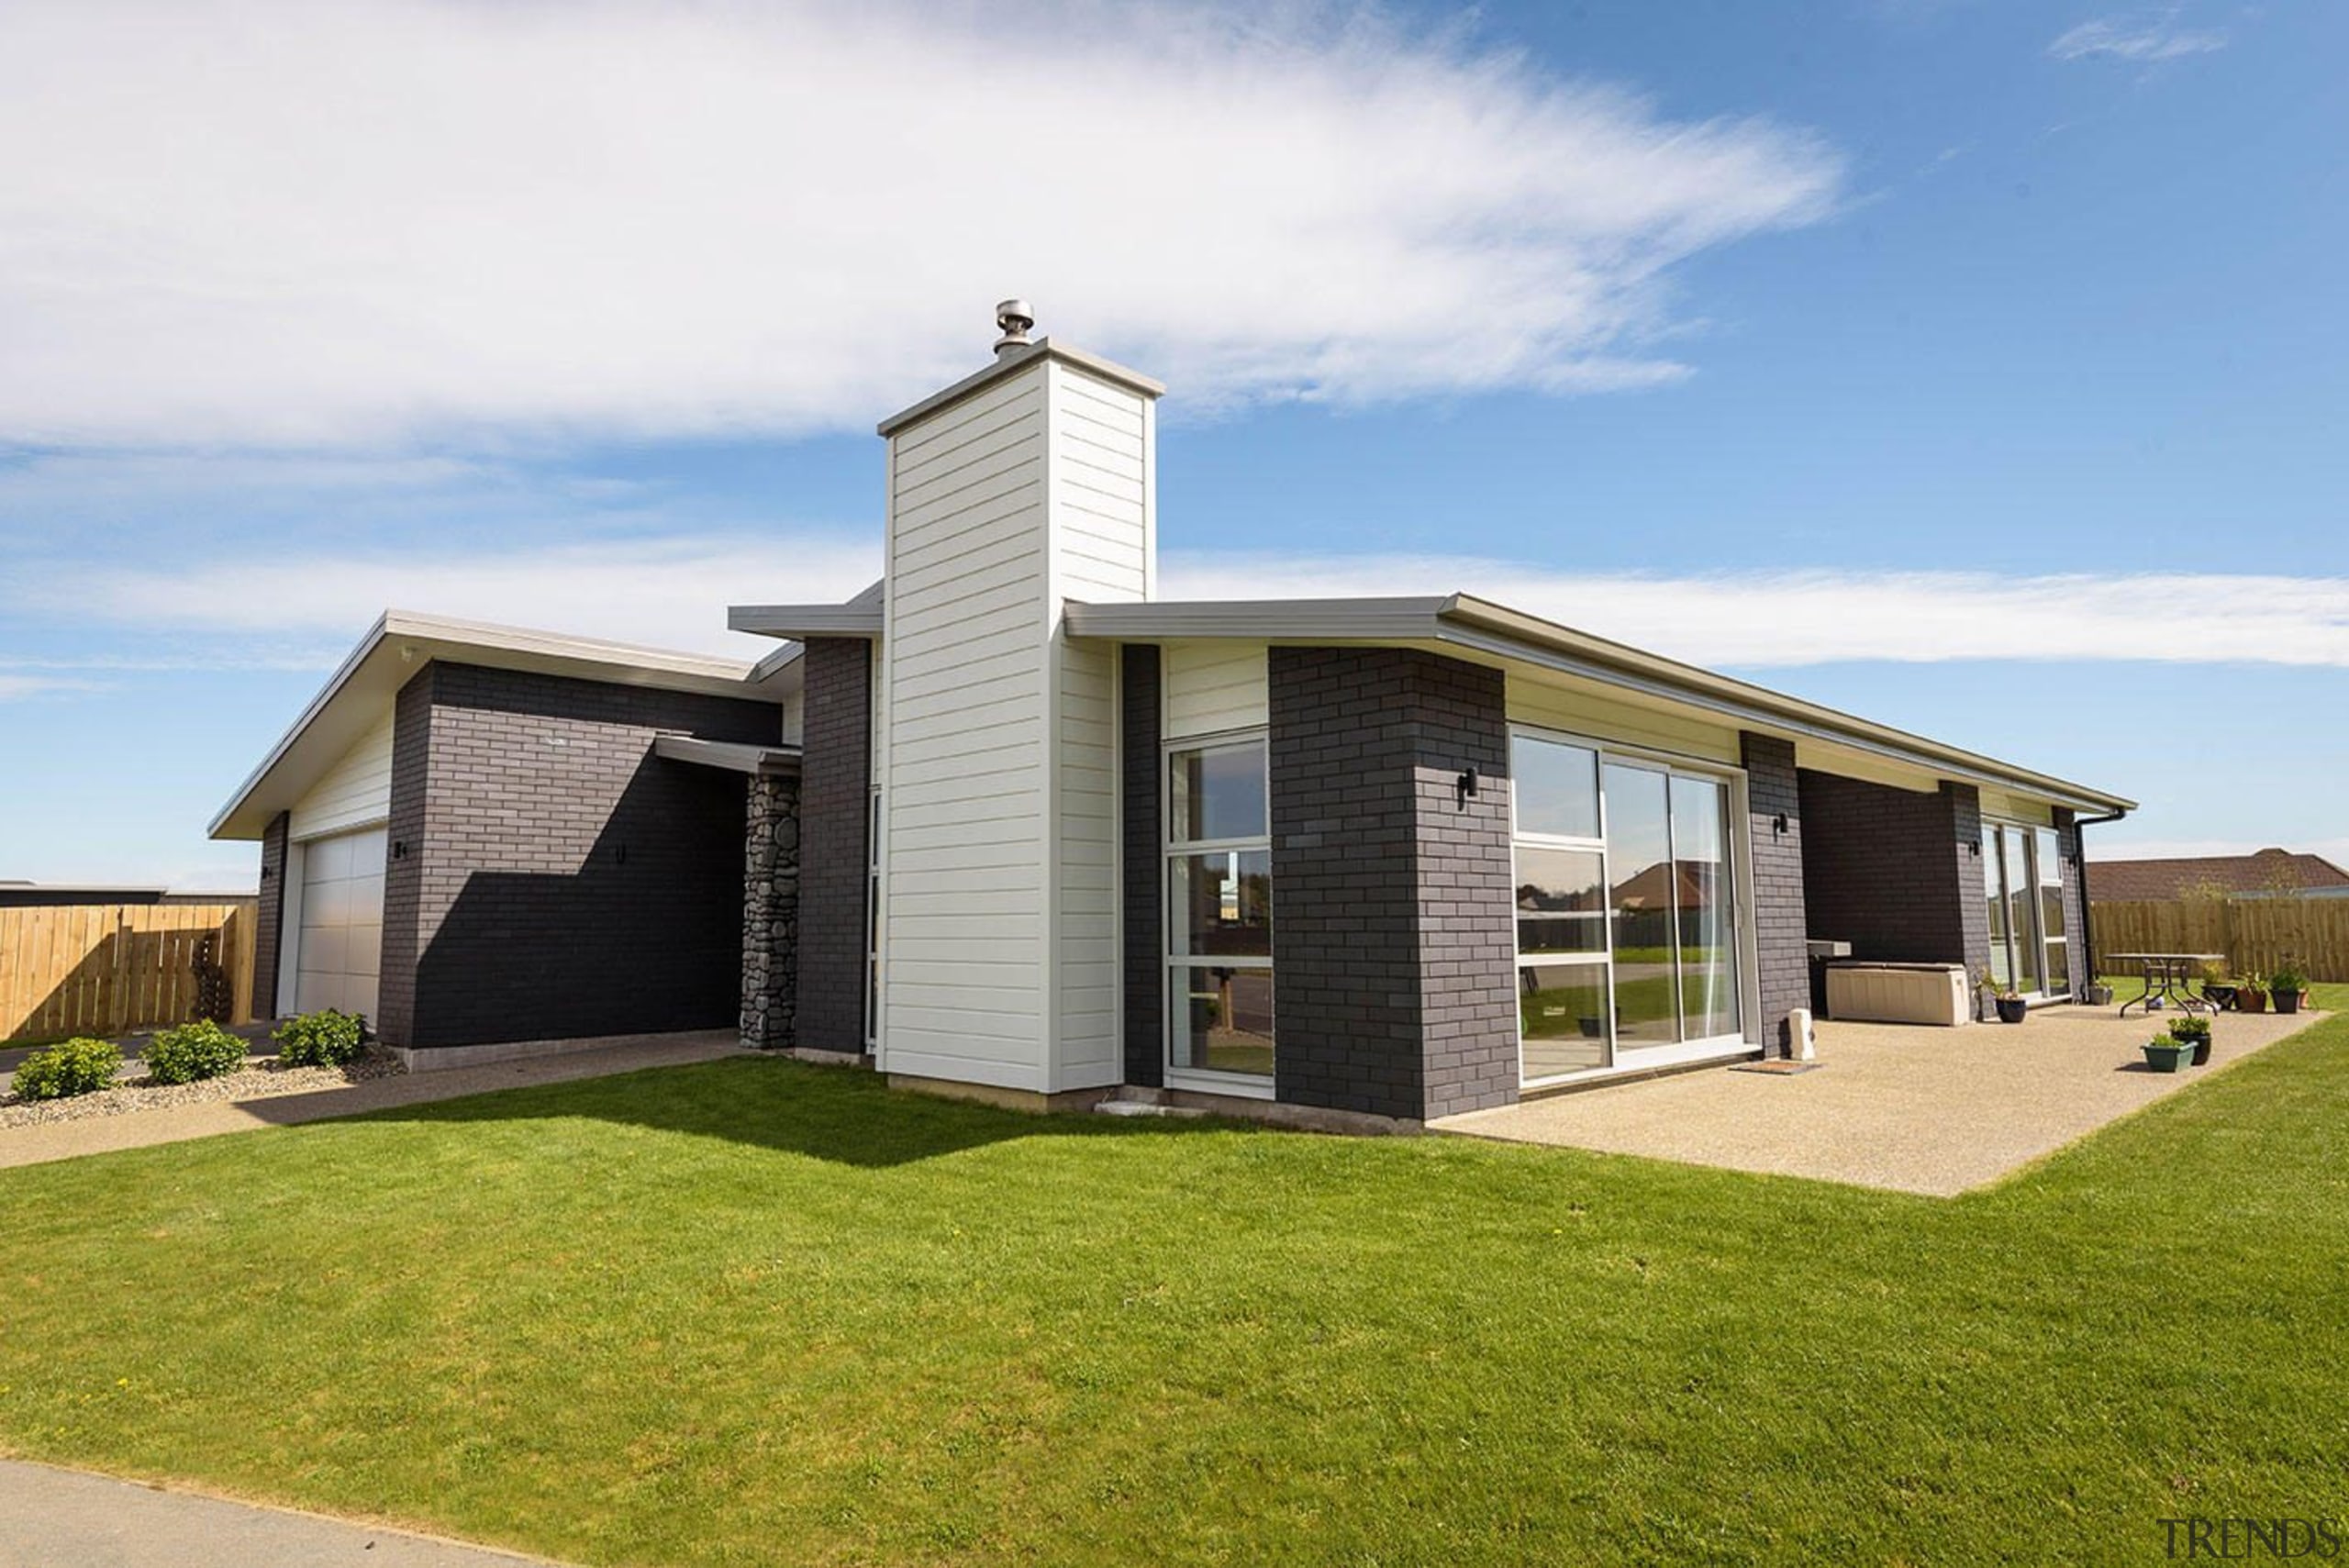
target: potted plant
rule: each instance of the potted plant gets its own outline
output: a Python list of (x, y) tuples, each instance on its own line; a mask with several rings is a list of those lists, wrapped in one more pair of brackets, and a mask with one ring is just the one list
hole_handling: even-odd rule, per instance
[(2210, 1018), (2198, 1015), (2190, 1015), (2173, 1021), (2169, 1027), (2169, 1033), (2174, 1040), (2191, 1048), (2193, 1065), (2207, 1065), (2210, 1059), (2212, 1030)]
[(2148, 1070), (2157, 1073), (2174, 1073), (2181, 1072), (2194, 1057), (2195, 1048), (2191, 1042), (2181, 1040), (2167, 1033), (2155, 1036), (2143, 1045), (2143, 1049)]
[(2248, 972), (2237, 980), (2235, 987), (2237, 1005), (2240, 1010), (2246, 1013), (2264, 1013), (2267, 1007), (2268, 995), (2266, 978), (2256, 972)]
[(2028, 1006), (2021, 994), (2009, 984), (2001, 985), (1993, 983), (1986, 967), (1981, 983), (1993, 994), (1997, 1017), (2002, 1024), (2018, 1025), (2025, 1021)]
[(2306, 1000), (2308, 976), (2288, 954), (2285, 961), (2268, 978), (2268, 985), (2276, 1011), (2280, 1014), (2296, 1014)]

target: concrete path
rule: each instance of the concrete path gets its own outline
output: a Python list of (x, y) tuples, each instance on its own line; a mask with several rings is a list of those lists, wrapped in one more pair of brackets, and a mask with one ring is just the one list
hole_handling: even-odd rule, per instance
[(98, 1475), (19, 1462), (0, 1461), (0, 1568), (322, 1568), (345, 1563), (366, 1568), (548, 1568), (546, 1561), (378, 1527), (157, 1488)]
[(504, 1088), (571, 1081), (650, 1068), (715, 1060), (742, 1050), (733, 1030), (620, 1038), (587, 1050), (369, 1081), (321, 1091), (161, 1108), (0, 1130), (0, 1168), (332, 1118), (367, 1111), (461, 1097)]
[(1976, 1025), (1956, 1029), (1846, 1023), (1819, 1025), (1820, 1068), (1784, 1077), (1717, 1068), (1542, 1098), (1439, 1120), (1433, 1129), (1518, 1141), (1554, 1144), (1944, 1196), (1986, 1184), (2165, 1095), (2206, 1081), (2235, 1062), (2316, 1021), (2321, 1015), (2222, 1015), (2215, 1021), (2212, 1062), (2173, 1076), (2146, 1070), (2139, 1047), (2175, 1014), (2118, 1019), (2111, 1009), (2061, 1006), (2037, 1010), (2021, 1026)]

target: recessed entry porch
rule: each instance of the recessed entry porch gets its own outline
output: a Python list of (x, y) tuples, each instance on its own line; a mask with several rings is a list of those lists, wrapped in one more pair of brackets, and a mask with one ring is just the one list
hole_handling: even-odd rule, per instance
[(1431, 1129), (1514, 1141), (1543, 1143), (1946, 1196), (1986, 1184), (2307, 1027), (2315, 1016), (2225, 1015), (2217, 1021), (2210, 1064), (2174, 1075), (2145, 1071), (2139, 1046), (2153, 1031), (2145, 1019), (2116, 1018), (2110, 1008), (2059, 1006), (2035, 1011), (2022, 1026), (1980, 1025), (1957, 1029), (1831, 1022), (1819, 1025), (1820, 1067), (1787, 1077), (1711, 1067), (1590, 1093), (1554, 1095), (1439, 1119)]

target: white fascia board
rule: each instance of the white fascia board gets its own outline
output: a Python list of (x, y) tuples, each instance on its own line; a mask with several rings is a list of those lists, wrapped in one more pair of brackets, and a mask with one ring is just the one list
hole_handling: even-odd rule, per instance
[(717, 741), (685, 736), (662, 735), (655, 739), (654, 752), (665, 759), (746, 774), (797, 774), (803, 752), (797, 746), (763, 746), (747, 743)]
[(1267, 601), (1161, 601), (1113, 604), (1064, 602), (1065, 625), (1070, 635), (1128, 641), (1156, 642), (1219, 638), (1286, 641), (1383, 641), (1429, 639), (1439, 635), (1438, 613), (1446, 601), (1440, 596)]
[(375, 721), (411, 675), (433, 661), (780, 703), (780, 692), (751, 688), (755, 667), (741, 661), (395, 610), (379, 617), (261, 762), (206, 827), (207, 838), (259, 840), (278, 810), (285, 809)]
[(818, 637), (877, 639), (882, 635), (884, 612), (880, 604), (793, 606), (737, 606), (728, 608), (728, 627), (734, 631), (783, 638), (802, 641)]

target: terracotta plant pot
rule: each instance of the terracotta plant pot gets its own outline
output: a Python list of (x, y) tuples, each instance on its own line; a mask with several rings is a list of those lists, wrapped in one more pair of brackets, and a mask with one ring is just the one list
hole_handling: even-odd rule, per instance
[(2246, 1013), (2263, 1013), (2266, 1010), (2268, 996), (2266, 991), (2245, 986), (2237, 988), (2237, 1003), (2240, 1009)]

